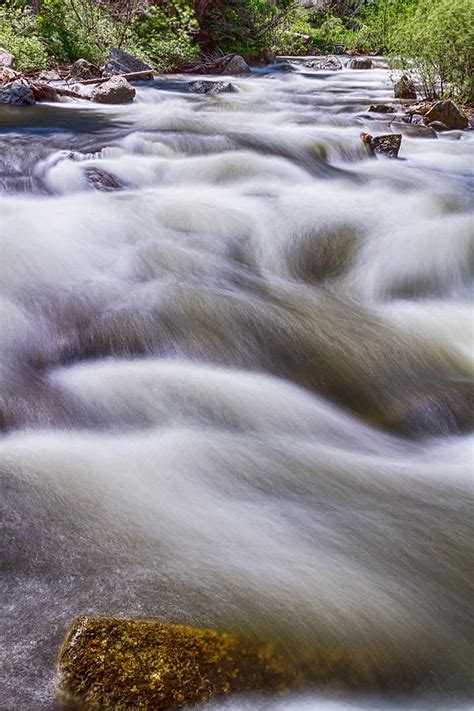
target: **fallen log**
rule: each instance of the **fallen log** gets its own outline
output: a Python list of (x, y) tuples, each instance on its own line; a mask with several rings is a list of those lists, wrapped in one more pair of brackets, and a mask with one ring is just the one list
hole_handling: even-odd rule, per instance
[(62, 96), (79, 99), (90, 100), (90, 96), (85, 96), (72, 90), (60, 87), (53, 87), (48, 84), (29, 83), (37, 101), (56, 101), (58, 96)]
[[(141, 71), (129, 73), (113, 75), (113, 76), (122, 77), (129, 81), (142, 80), (152, 80), (154, 76), (152, 71), (146, 70), (145, 71)], [(83, 80), (76, 80), (75, 83), (79, 83), (85, 85), (100, 84), (104, 83), (108, 81), (113, 77), (110, 76), (93, 79)]]

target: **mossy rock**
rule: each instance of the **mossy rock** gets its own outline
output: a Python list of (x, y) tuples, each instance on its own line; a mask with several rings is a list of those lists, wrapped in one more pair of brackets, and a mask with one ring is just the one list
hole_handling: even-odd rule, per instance
[(58, 695), (65, 707), (91, 710), (152, 709), (169, 711), (231, 693), (253, 690), (283, 691), (298, 682), (298, 675), (276, 651), (271, 644), (260, 643), (232, 634), (152, 621), (109, 618), (83, 617), (77, 620), (69, 632), (60, 655), (60, 679)]

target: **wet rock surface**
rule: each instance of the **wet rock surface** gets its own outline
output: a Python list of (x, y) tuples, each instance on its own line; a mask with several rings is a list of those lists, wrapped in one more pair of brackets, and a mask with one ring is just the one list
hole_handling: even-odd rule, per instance
[(367, 133), (362, 133), (361, 137), (367, 148), (369, 154), (373, 156), (384, 156), (389, 158), (396, 159), (400, 149), (402, 138), (401, 134), (390, 134), (374, 137)]
[(196, 81), (187, 82), (186, 87), (187, 91), (197, 94), (209, 94), (230, 93), (239, 91), (232, 83), (220, 81), (213, 82), (213, 81), (198, 80)]
[(436, 139), (438, 135), (431, 125), (429, 126), (424, 123), (412, 122), (397, 122), (391, 125), (401, 132), (404, 136), (415, 138), (421, 138)]
[(369, 112), (378, 113), (395, 113), (397, 109), (394, 106), (385, 104), (373, 104), (375, 105), (370, 105), (368, 109)]
[(60, 681), (58, 695), (64, 705), (76, 704), (81, 708), (95, 710), (144, 709), (170, 711), (234, 692), (263, 689), (280, 691), (297, 682), (297, 675), (274, 650), (271, 644), (262, 644), (231, 634), (152, 621), (83, 617), (74, 624), (65, 642), (60, 659)]
[(348, 66), (350, 69), (365, 70), (373, 68), (373, 60), (369, 57), (355, 57), (350, 60)]
[(320, 57), (305, 63), (305, 67), (312, 69), (330, 71), (335, 71), (342, 70), (343, 67), (341, 61), (335, 56), (326, 56), (324, 57)]
[(114, 190), (120, 189), (125, 186), (114, 176), (100, 167), (90, 167), (85, 169), (85, 173), (89, 184), (95, 190), (108, 192)]
[(133, 102), (136, 92), (135, 88), (123, 77), (114, 76), (108, 81), (97, 86), (93, 91), (91, 95), (91, 100), (98, 103), (111, 104), (123, 104)]

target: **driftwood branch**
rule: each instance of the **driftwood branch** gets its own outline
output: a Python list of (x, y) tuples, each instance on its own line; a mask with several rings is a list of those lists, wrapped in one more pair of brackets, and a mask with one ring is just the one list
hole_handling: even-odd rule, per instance
[[(149, 80), (153, 79), (153, 72), (149, 70), (113, 75), (114, 76), (119, 76), (131, 81), (143, 79), (144, 80)], [(76, 83), (85, 84), (83, 85), (101, 84), (106, 82), (112, 78), (111, 76), (98, 78), (85, 80), (76, 79)]]
[(41, 83), (36, 83), (30, 82), (30, 86), (37, 101), (57, 101), (57, 97), (63, 96), (72, 98), (90, 100), (90, 97), (84, 96), (79, 93), (69, 89), (61, 87), (53, 87), (49, 84)]

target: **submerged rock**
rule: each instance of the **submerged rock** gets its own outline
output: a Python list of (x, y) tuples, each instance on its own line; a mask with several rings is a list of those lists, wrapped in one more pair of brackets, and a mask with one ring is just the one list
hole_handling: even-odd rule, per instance
[(72, 627), (62, 649), (59, 665), (60, 677), (58, 693), (61, 701), (91, 710), (148, 709), (170, 711), (234, 692), (253, 690), (283, 691), (297, 680), (297, 675), (274, 650), (273, 645), (256, 642), (231, 634), (152, 621), (81, 617)]
[(36, 102), (33, 91), (28, 83), (23, 80), (14, 80), (12, 83), (5, 87), (0, 87), (0, 104), (8, 104), (17, 106), (34, 105)]
[(142, 60), (119, 48), (116, 48), (111, 50), (108, 60), (102, 70), (102, 76), (112, 76), (118, 74), (124, 74), (145, 71), (152, 71), (152, 67)]
[(392, 125), (398, 129), (403, 135), (414, 138), (421, 138), (436, 139), (437, 135), (436, 131), (430, 126), (423, 123), (403, 122), (397, 123)]
[(106, 82), (97, 86), (93, 91), (91, 95), (92, 101), (100, 103), (111, 104), (121, 104), (133, 102), (136, 94), (136, 89), (123, 77), (115, 76)]
[(315, 59), (305, 63), (304, 66), (311, 69), (331, 71), (335, 71), (342, 70), (343, 66), (339, 59), (336, 56), (330, 55)]
[(84, 171), (89, 185), (95, 190), (107, 192), (123, 188), (125, 186), (116, 177), (99, 167), (87, 167)]
[(348, 65), (349, 69), (369, 69), (373, 68), (373, 60), (369, 57), (356, 57), (351, 59)]
[(445, 125), (447, 129), (464, 129), (468, 128), (469, 124), (468, 118), (463, 114), (455, 103), (450, 100), (445, 101), (438, 101), (429, 109), (425, 115), (428, 122), (439, 122)]
[(199, 94), (212, 94), (238, 92), (237, 88), (231, 82), (215, 81), (208, 81), (199, 80), (186, 83), (186, 87), (187, 91)]
[(404, 99), (416, 100), (417, 96), (416, 93), (416, 89), (414, 83), (405, 75), (403, 75), (398, 82), (395, 83), (394, 88), (394, 94), (395, 98)]
[(239, 55), (234, 55), (226, 65), (222, 73), (225, 74), (242, 74), (249, 73), (251, 70), (249, 66), (245, 60)]
[(395, 113), (397, 109), (393, 106), (385, 104), (377, 104), (375, 105), (370, 105), (368, 109), (369, 112), (380, 113)]

